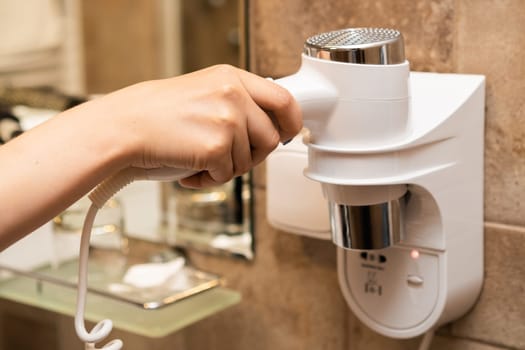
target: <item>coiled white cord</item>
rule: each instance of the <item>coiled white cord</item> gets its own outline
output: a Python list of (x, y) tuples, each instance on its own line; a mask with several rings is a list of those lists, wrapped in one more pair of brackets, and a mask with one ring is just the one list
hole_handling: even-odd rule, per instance
[(175, 181), (193, 175), (196, 171), (168, 168), (146, 169), (130, 167), (121, 171), (103, 182), (89, 195), (92, 203), (86, 215), (83, 227), (80, 244), (78, 282), (77, 299), (77, 305), (75, 319), (75, 329), (78, 336), (85, 344), (85, 350), (92, 350), (102, 349), (107, 350), (120, 350), (123, 346), (123, 342), (119, 339), (112, 340), (101, 348), (96, 348), (95, 344), (107, 337), (112, 330), (113, 325), (111, 320), (107, 319), (103, 320), (96, 324), (90, 332), (86, 330), (84, 322), (84, 312), (86, 300), (87, 287), (88, 260), (90, 237), (93, 225), (98, 209), (102, 208), (109, 199), (120, 190), (127, 185), (136, 180), (144, 180)]
[[(79, 258), (79, 273), (77, 299), (77, 305), (75, 319), (75, 329), (78, 336), (81, 340), (85, 342), (85, 350), (97, 349), (94, 344), (101, 341), (108, 336), (112, 329), (112, 320), (106, 319), (100, 322), (89, 332), (86, 329), (84, 323), (84, 313), (87, 289), (87, 281), (88, 259), (90, 235), (94, 220), (98, 209), (96, 205), (92, 204), (89, 209), (85, 219), (81, 238)], [(122, 348), (123, 343), (120, 339), (116, 339), (105, 345), (102, 349), (111, 350), (118, 350)]]

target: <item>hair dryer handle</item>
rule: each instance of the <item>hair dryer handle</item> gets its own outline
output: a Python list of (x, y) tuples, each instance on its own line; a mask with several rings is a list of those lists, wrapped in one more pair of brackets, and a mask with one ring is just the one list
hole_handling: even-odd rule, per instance
[(335, 87), (320, 74), (313, 70), (304, 66), (296, 73), (286, 77), (275, 80), (274, 82), (288, 90), (294, 97), (299, 104), (302, 112), (304, 126), (314, 133), (318, 129), (323, 127), (326, 123), (337, 103), (339, 95)]
[(189, 177), (197, 173), (199, 171), (189, 169), (175, 168), (163, 167), (159, 167), (161, 168), (157, 168), (149, 169), (145, 170), (145, 175), (147, 180), (166, 181), (176, 181), (184, 178)]
[(105, 180), (100, 184), (89, 194), (89, 198), (99, 209), (114, 195), (124, 187), (134, 181), (141, 180), (168, 181), (176, 181), (191, 176), (199, 171), (194, 170), (177, 168), (162, 167), (158, 168), (147, 169), (135, 167), (130, 167), (124, 169)]

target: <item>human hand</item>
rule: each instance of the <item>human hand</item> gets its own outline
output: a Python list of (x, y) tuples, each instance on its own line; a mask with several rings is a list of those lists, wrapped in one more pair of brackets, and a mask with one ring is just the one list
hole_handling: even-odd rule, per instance
[(117, 122), (117, 127), (127, 135), (131, 135), (128, 151), (129, 166), (148, 168), (167, 167), (193, 169), (199, 173), (180, 181), (183, 186), (196, 188), (220, 184), (246, 172), (259, 163), (282, 141), (289, 140), (300, 131), (302, 124), (300, 108), (288, 91), (272, 82), (242, 70), (226, 65), (220, 65), (174, 78), (144, 82), (123, 89), (102, 98), (97, 102), (107, 116), (109, 110), (111, 115), (109, 122)]

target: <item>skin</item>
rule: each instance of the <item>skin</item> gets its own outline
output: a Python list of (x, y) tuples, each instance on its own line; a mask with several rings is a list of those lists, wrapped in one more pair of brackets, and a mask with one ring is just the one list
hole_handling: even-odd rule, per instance
[(51, 219), (87, 193), (103, 180), (118, 171), (130, 166), (147, 168), (170, 167), (198, 170), (197, 174), (180, 181), (183, 186), (197, 188), (221, 184), (248, 171), (263, 160), (279, 143), (290, 139), (302, 129), (302, 121), (299, 106), (288, 91), (265, 79), (231, 66), (221, 65), (174, 78), (144, 82), (130, 86), (66, 111), (0, 147), (1, 180), (0, 187), (0, 249), (3, 249)]

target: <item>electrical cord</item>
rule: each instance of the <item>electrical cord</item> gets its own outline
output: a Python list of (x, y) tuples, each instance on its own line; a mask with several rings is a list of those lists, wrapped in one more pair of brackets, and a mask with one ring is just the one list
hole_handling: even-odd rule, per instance
[(434, 327), (426, 332), (424, 334), (419, 345), (418, 350), (429, 350), (435, 333)]
[[(95, 326), (89, 333), (86, 329), (84, 323), (84, 312), (86, 300), (87, 284), (88, 259), (90, 235), (94, 220), (98, 209), (95, 204), (91, 204), (85, 219), (81, 238), (79, 258), (79, 270), (77, 304), (75, 319), (75, 329), (79, 338), (86, 343), (85, 350), (97, 349), (94, 344), (101, 341), (108, 336), (112, 329), (112, 321), (108, 319), (103, 320), (95, 325)], [(116, 339), (105, 345), (102, 349), (111, 350), (118, 350), (122, 348), (123, 343), (120, 339)]]
[(95, 344), (106, 338), (112, 330), (113, 324), (111, 320), (105, 319), (96, 324), (90, 332), (86, 330), (84, 322), (84, 313), (86, 301), (89, 246), (91, 233), (94, 221), (98, 210), (103, 207), (108, 200), (125, 186), (136, 180), (175, 181), (193, 175), (196, 171), (190, 170), (167, 168), (146, 169), (130, 167), (119, 172), (98, 185), (95, 189), (89, 196), (92, 202), (85, 217), (81, 238), (79, 254), (78, 286), (77, 293), (77, 304), (75, 318), (75, 328), (77, 335), (85, 344), (85, 350), (96, 350), (100, 349), (109, 350), (120, 350), (123, 346), (123, 342), (119, 339), (112, 340), (101, 348), (96, 348)]

